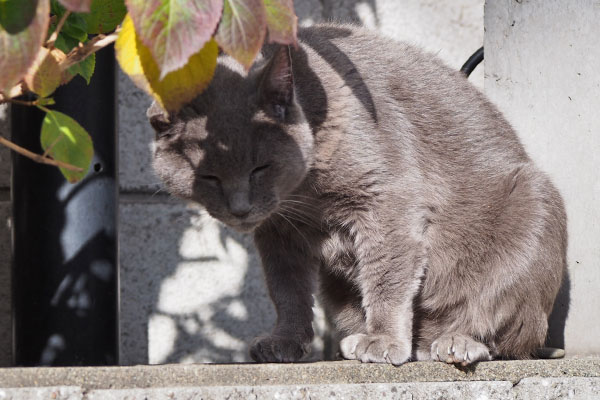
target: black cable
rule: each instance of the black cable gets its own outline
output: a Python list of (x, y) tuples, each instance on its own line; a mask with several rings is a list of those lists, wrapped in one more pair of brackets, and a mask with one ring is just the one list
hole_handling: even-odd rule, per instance
[(477, 66), (483, 61), (484, 57), (484, 49), (485, 48), (481, 47), (474, 53), (469, 58), (464, 64), (461, 68), (460, 71), (464, 73), (468, 77)]

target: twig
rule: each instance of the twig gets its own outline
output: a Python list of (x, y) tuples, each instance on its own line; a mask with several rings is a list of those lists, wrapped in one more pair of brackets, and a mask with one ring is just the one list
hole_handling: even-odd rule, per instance
[(70, 164), (66, 163), (46, 157), (40, 155), (32, 152), (0, 136), (0, 144), (1, 144), (20, 154), (33, 160), (34, 161), (45, 164), (63, 168), (71, 171), (78, 172), (83, 172), (83, 168), (77, 167)]
[(47, 49), (52, 50), (59, 33), (63, 26), (66, 20), (69, 16), (71, 12), (68, 9), (63, 15), (58, 23), (56, 28), (46, 43)]
[(61, 70), (65, 70), (75, 64), (83, 60), (90, 55), (116, 41), (120, 29), (119, 29), (108, 35), (100, 34), (85, 43), (80, 45), (69, 52), (64, 60), (60, 62), (59, 67), (60, 65)]

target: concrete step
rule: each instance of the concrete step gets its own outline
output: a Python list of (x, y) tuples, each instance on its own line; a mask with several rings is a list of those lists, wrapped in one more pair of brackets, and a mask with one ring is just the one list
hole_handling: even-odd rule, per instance
[(105, 400), (183, 399), (187, 400), (230, 399), (466, 399), (600, 399), (600, 358), (585, 359), (505, 361), (483, 362), (467, 368), (459, 368), (437, 362), (414, 362), (397, 367), (348, 361), (289, 364), (227, 364), (167, 365), (114, 367), (0, 368), (0, 399), (29, 400), (40, 399)]

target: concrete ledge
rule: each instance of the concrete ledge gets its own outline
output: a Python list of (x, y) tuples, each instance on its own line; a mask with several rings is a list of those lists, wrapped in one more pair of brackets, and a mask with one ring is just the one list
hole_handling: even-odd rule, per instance
[(509, 361), (483, 362), (469, 368), (461, 369), (438, 362), (420, 362), (408, 363), (398, 367), (376, 364), (365, 364), (349, 361), (285, 364), (181, 364), (122, 367), (65, 367), (43, 368), (0, 368), (0, 387), (8, 388), (29, 387), (76, 386), (87, 390), (98, 389), (119, 389), (215, 386), (314, 385), (430, 382), (485, 381), (504, 381), (514, 385), (527, 378), (593, 378), (600, 383), (600, 358), (584, 359)]

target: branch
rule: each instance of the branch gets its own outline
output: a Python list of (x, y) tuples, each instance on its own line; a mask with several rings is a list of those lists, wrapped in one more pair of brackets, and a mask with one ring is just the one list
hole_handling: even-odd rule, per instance
[(85, 59), (85, 58), (110, 44), (116, 41), (120, 29), (117, 30), (107, 35), (99, 34), (87, 42), (82, 44), (70, 51), (65, 59), (59, 65), (63, 71)]
[(83, 172), (83, 168), (77, 167), (67, 163), (52, 159), (48, 157), (44, 157), (38, 154), (32, 152), (0, 136), (0, 144), (1, 144), (22, 155), (31, 159), (36, 162), (54, 166), (63, 168), (71, 171), (78, 172)]
[(71, 11), (67, 10), (58, 23), (58, 24), (55, 30), (50, 37), (46, 43), (47, 49), (52, 50), (59, 33), (63, 26), (66, 20), (69, 16), (71, 13)]

